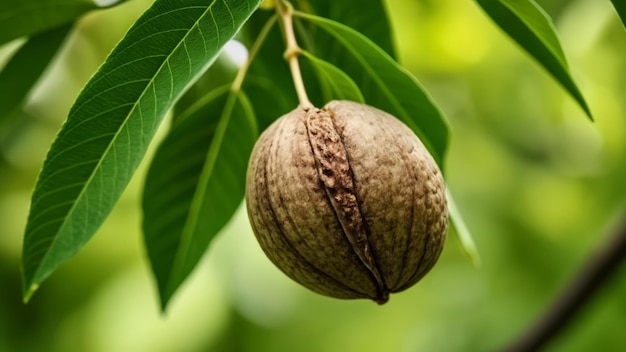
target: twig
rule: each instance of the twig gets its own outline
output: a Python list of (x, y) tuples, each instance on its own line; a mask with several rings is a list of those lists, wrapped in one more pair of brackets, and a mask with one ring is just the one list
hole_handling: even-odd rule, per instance
[(507, 352), (517, 352), (536, 351), (545, 345), (561, 331), (565, 328), (575, 315), (606, 282), (617, 269), (626, 256), (626, 217), (624, 217), (613, 233), (590, 257), (578, 274), (561, 293), (552, 304), (521, 337), (500, 351)]

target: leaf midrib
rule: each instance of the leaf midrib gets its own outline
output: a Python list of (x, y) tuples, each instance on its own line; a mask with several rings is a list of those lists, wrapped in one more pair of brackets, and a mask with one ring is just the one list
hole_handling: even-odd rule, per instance
[(222, 113), (208, 151), (205, 164), (198, 180), (198, 188), (193, 197), (181, 236), (180, 243), (175, 255), (171, 270), (165, 288), (164, 297), (170, 297), (176, 289), (177, 284), (175, 278), (184, 268), (185, 260), (188, 256), (192, 240), (192, 236), (198, 222), (199, 216), (199, 210), (203, 202), (205, 193), (215, 165), (219, 151), (223, 145), (224, 137), (229, 126), (235, 104), (238, 97), (239, 91), (230, 90)]

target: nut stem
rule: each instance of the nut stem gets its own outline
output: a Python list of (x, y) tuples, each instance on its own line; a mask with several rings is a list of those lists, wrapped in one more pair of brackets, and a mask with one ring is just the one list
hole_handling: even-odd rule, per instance
[(281, 21), (286, 43), (286, 50), (284, 56), (289, 65), (300, 106), (304, 108), (313, 108), (313, 106), (309, 99), (304, 85), (298, 60), (301, 50), (297, 43), (293, 26), (293, 6), (288, 1), (282, 0), (278, 0), (276, 3), (276, 9)]

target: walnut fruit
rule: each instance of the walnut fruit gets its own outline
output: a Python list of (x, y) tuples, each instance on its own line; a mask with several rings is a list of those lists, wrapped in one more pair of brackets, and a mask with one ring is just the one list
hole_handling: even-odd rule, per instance
[(401, 291), (415, 284), (432, 268), (441, 253), (447, 232), (448, 214), (442, 175), (430, 154), (412, 131), (393, 116), (370, 106), (347, 101), (332, 101), (322, 109), (300, 107), (278, 119), (259, 138), (252, 153), (248, 168), (246, 192), (247, 209), (253, 230), (262, 248), (271, 261), (287, 275), (307, 288), (325, 295), (340, 298), (369, 298), (381, 304), (387, 301), (391, 292)]

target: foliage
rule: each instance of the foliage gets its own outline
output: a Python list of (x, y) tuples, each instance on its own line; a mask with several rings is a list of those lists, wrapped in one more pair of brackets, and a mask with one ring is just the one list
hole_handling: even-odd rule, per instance
[[(283, 47), (279, 27), (272, 24), (272, 11), (256, 10), (260, 1), (157, 0), (135, 23), (80, 93), (48, 154), (33, 193), (23, 249), (24, 296), (27, 300), (41, 283), (86, 244), (108, 216), (136, 170), (166, 113), (173, 108), (173, 124), (152, 159), (143, 197), (145, 247), (156, 278), (163, 308), (200, 259), (214, 238), (234, 214), (243, 197), (245, 165), (254, 140), (271, 121), (297, 105), (287, 66), (282, 64)], [(397, 63), (391, 28), (381, 0), (360, 1), (363, 11), (354, 11), (351, 1), (296, 1), (298, 34), (304, 51), (305, 73), (313, 102), (344, 98), (360, 100), (395, 114), (418, 134), (443, 168), (449, 141), (448, 125), (440, 110), (414, 77)], [(29, 37), (0, 72), (0, 87), (12, 86), (16, 75), (28, 71), (8, 99), (0, 100), (0, 123), (21, 104), (72, 28), (71, 24), (97, 5), (87, 1), (64, 2), (65, 7), (48, 0), (47, 6), (29, 7), (27, 1), (0, 4), (1, 43), (23, 36)], [(486, 14), (555, 78), (591, 118), (591, 112), (572, 75), (551, 19), (534, 1), (476, 0)], [(201, 76), (220, 63), (215, 59), (225, 44), (237, 35), (253, 54), (240, 87), (231, 77), (202, 91), (194, 88), (208, 81)], [(612, 1), (623, 20), (624, 8), (619, 1)], [(457, 210), (452, 215), (459, 224), (463, 223)], [(473, 243), (465, 242), (469, 252)]]
[(42, 281), (86, 243), (100, 226), (125, 188), (143, 156), (163, 116), (188, 86), (214, 61), (223, 45), (233, 37), (258, 4), (252, 1), (232, 4), (216, 1), (207, 4), (202, 1), (157, 1), (134, 25), (81, 93), (69, 114), (68, 120), (53, 143), (35, 189), (25, 236), (23, 269), (26, 300), (34, 292)]
[[(230, 14), (221, 5), (241, 2), (197, 1), (156, 1), (129, 31), (81, 93), (49, 153), (34, 192), (24, 245), (24, 283), (26, 296), (89, 240), (109, 213), (127, 185), (167, 111), (172, 111), (172, 123), (152, 158), (147, 178), (140, 181), (143, 195), (145, 247), (164, 307), (214, 239), (233, 215), (242, 199), (244, 162), (255, 138), (271, 121), (297, 104), (287, 66), (283, 64), (283, 45), (279, 26), (271, 22), (272, 10), (255, 10), (256, 2), (240, 14), (241, 32), (229, 22)], [(361, 1), (357, 12), (351, 1), (293, 1), (300, 14), (297, 21), (299, 40), (306, 51), (301, 59), (312, 100), (318, 103), (335, 98), (350, 98), (392, 109), (377, 91), (387, 85), (376, 74), (391, 74), (393, 83), (406, 82), (422, 100), (396, 103), (395, 107), (409, 111), (424, 109), (432, 112), (430, 121), (416, 114), (398, 113), (426, 140), (434, 140), (431, 150), (441, 158), (453, 180), (476, 188), (475, 178), (484, 178), (471, 148), (455, 156), (446, 152), (450, 143), (467, 147), (460, 131), (470, 126), (466, 120), (453, 120), (451, 138), (440, 110), (454, 116), (454, 99), (442, 99), (441, 86), (424, 84), (437, 99), (431, 99), (398, 62), (390, 22), (381, 19), (382, 1)], [(494, 204), (489, 210), (500, 225), (487, 226), (504, 229), (496, 239), (477, 236), (483, 253), (487, 252), (485, 272), (501, 278), (500, 288), (517, 288), (540, 305), (538, 287), (552, 289), (559, 270), (566, 270), (573, 259), (562, 252), (580, 253), (591, 242), (573, 234), (595, 231), (601, 224), (602, 212), (617, 207), (623, 186), (601, 181), (622, 176), (624, 169), (599, 170), (600, 176), (584, 175), (574, 181), (575, 194), (554, 191), (567, 188), (532, 166), (529, 171), (509, 160), (511, 168), (541, 180), (532, 185), (514, 171), (507, 174), (496, 166), (490, 188), (474, 194), (454, 194), (462, 207), (452, 209), (460, 232), (458, 209), (464, 211), (472, 228), (482, 228), (474, 204), (493, 203), (496, 190), (505, 186), (515, 190), (512, 202)], [(55, 59), (54, 55), (76, 32), (74, 22), (88, 23), (87, 11), (100, 14), (100, 7), (89, 1), (65, 1), (68, 7), (54, 6), (57, 0), (48, 0), (36, 13), (24, 10), (34, 1), (7, 2), (0, 5), (0, 36), (4, 42), (22, 36), (10, 45), (17, 47), (0, 73), (0, 161), (3, 210), (12, 204), (10, 178), (4, 148), (30, 119), (19, 108), (39, 85), (38, 78)], [(477, 1), (477, 5), (560, 83), (589, 116), (589, 110), (573, 78), (562, 48), (549, 16), (533, 1)], [(488, 137), (506, 139), (508, 148), (528, 158), (530, 164), (559, 168), (568, 149), (579, 155), (588, 153), (587, 145), (571, 147), (555, 145), (564, 139), (538, 122), (545, 117), (539, 114), (534, 130), (524, 130), (524, 139), (512, 140), (505, 135), (525, 123), (502, 92), (489, 91), (487, 81), (476, 94), (491, 95), (490, 99), (475, 98), (478, 110), (485, 113), (478, 123), (492, 129)], [(251, 49), (259, 45), (240, 89), (233, 89), (234, 73), (219, 75), (234, 68), (215, 57), (229, 38), (235, 37)], [(465, 342), (467, 346), (494, 347), (503, 337), (490, 334), (498, 328), (511, 331), (533, 312), (523, 312), (505, 329), (499, 321), (510, 318), (495, 310), (480, 317), (484, 321)], [(61, 275), (48, 284), (70, 303), (91, 279), (91, 274), (110, 270), (87, 265), (87, 272), (77, 280)], [(477, 276), (457, 262), (453, 252), (446, 257), (449, 279), (459, 285), (443, 284), (454, 291)], [(460, 309), (466, 313), (475, 312), (462, 302), (476, 302), (474, 290), (483, 286), (473, 283), (462, 298), (437, 308), (441, 311)], [(577, 219), (589, 218), (587, 227), (576, 229), (574, 225), (560, 229), (553, 215), (569, 212)], [(601, 198), (609, 205), (581, 213), (571, 207), (579, 198), (596, 205), (587, 195)], [(484, 296), (494, 304), (475, 307), (514, 307), (517, 291), (509, 296)], [(620, 110), (609, 103), (593, 110), (600, 127), (619, 138), (620, 130), (601, 125), (601, 112)], [(510, 208), (525, 211), (524, 216), (544, 226), (543, 230), (512, 218)], [(507, 272), (494, 268), (494, 255), (520, 265)], [(444, 338), (443, 319), (421, 327), (438, 330), (432, 339)], [(430, 316), (427, 305), (415, 304), (415, 309), (403, 309), (416, 316)], [(514, 157), (502, 151), (487, 164), (498, 165)], [(578, 335), (571, 341), (583, 341), (592, 333), (575, 325)], [(110, 254), (128, 251), (129, 243), (114, 243)], [(221, 36), (209, 56), (203, 46), (215, 39), (218, 32)], [(623, 2), (612, 0), (618, 15), (625, 17)], [(469, 313), (455, 327), (474, 326)], [(361, 61), (355, 55), (369, 52), (377, 58)], [(601, 160), (607, 164), (623, 155), (617, 152)], [(523, 237), (521, 233), (545, 233), (546, 241), (537, 236)], [(244, 330), (252, 328), (236, 318), (233, 324)], [(48, 301), (48, 310), (61, 314), (54, 301)], [(393, 97), (407, 93), (389, 85)], [(20, 316), (8, 312), (0, 305), (0, 316)], [(505, 104), (510, 117), (496, 114)], [(547, 265), (535, 260), (540, 256), (551, 258)], [(566, 235), (577, 239), (571, 244), (560, 238)], [(211, 29), (223, 20), (222, 33)], [(616, 286), (613, 291), (618, 298), (624, 288)], [(448, 102), (437, 109), (432, 101)], [(12, 291), (4, 285), (0, 297)], [(174, 15), (185, 8), (189, 16)], [(290, 330), (303, 329), (304, 320)], [(367, 65), (382, 65), (380, 69), (367, 69)], [(0, 351), (6, 349), (0, 333)], [(278, 346), (266, 340), (260, 346)], [(199, 35), (210, 26), (209, 36)], [(527, 259), (520, 253), (535, 253)], [(151, 101), (151, 90), (159, 98)], [(450, 265), (459, 270), (450, 274)], [(510, 244), (501, 237), (511, 236)], [(550, 207), (564, 208), (558, 213)], [(605, 307), (603, 316), (611, 315)]]

